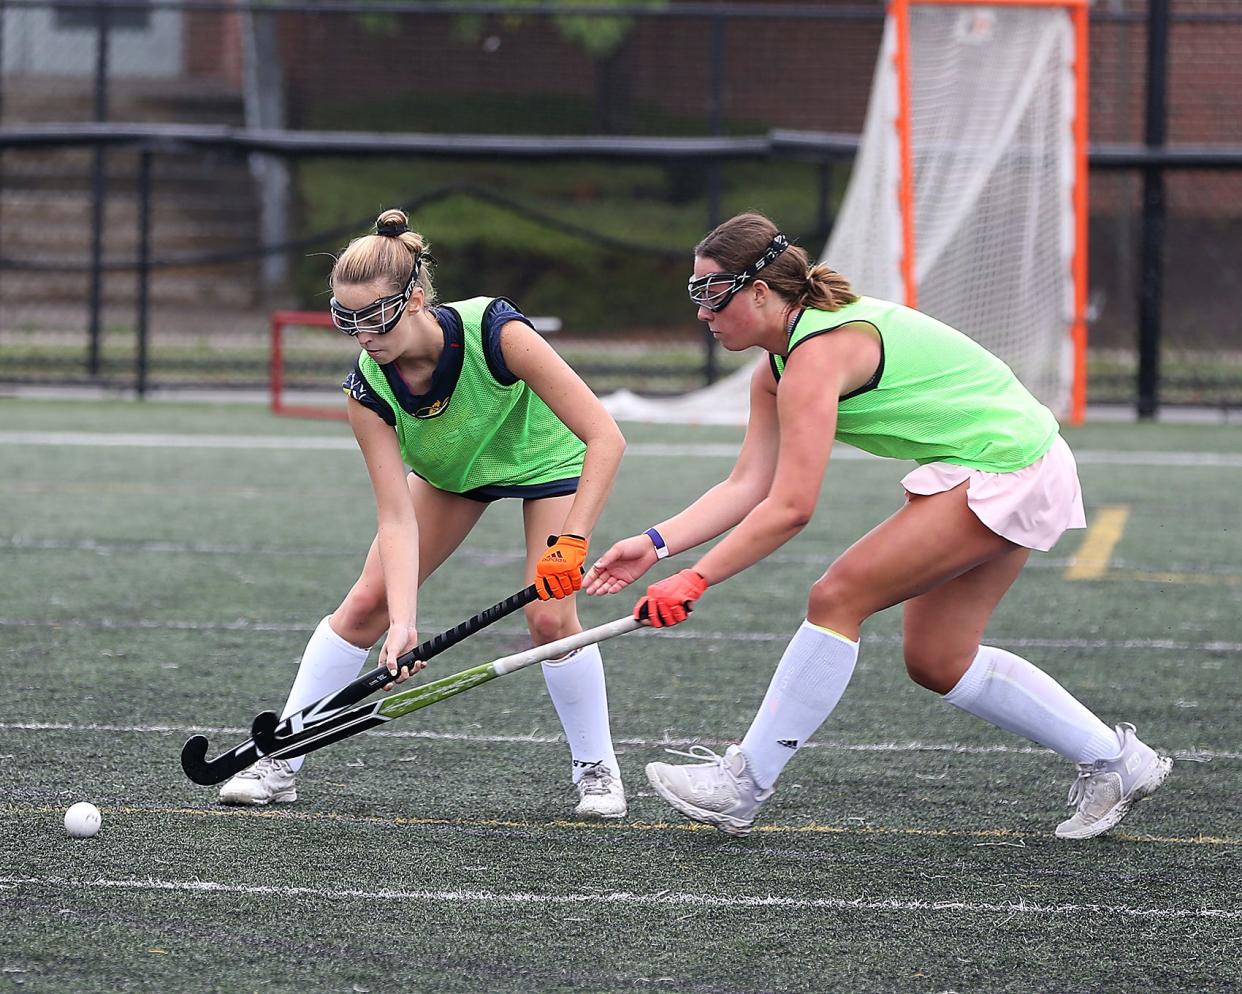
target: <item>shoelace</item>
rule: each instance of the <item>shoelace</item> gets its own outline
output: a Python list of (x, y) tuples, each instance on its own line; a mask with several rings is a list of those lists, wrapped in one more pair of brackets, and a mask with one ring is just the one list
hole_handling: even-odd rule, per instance
[(269, 770), (278, 769), (277, 765), (280, 761), (267, 758), (262, 758), (252, 766), (238, 773), (237, 777), (243, 779), (261, 779)]
[(579, 780), (579, 786), (582, 794), (601, 795), (610, 793), (614, 779), (611, 770), (605, 766), (599, 765), (587, 770)]
[(760, 790), (750, 771), (744, 767), (741, 771), (737, 772), (730, 768), (727, 758), (702, 745), (692, 745), (688, 751), (666, 748), (667, 753), (698, 761), (698, 765), (717, 768), (733, 783), (739, 792), (748, 793), (757, 798)]
[(1077, 776), (1069, 791), (1067, 802), (1067, 806), (1076, 809), (1087, 797), (1094, 785), (1093, 778), (1097, 770), (1095, 764), (1079, 764)]
[(716, 764), (723, 765), (725, 761), (725, 757), (704, 746), (695, 744), (691, 746), (688, 751), (669, 748), (664, 749), (669, 754), (683, 757), (698, 761), (701, 765), (712, 765)]

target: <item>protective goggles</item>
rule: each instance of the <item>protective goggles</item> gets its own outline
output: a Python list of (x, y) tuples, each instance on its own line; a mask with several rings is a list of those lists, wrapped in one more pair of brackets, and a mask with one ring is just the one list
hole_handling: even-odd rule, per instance
[(789, 245), (788, 237), (778, 232), (758, 260), (739, 273), (714, 273), (689, 280), (688, 291), (691, 301), (697, 306), (715, 313), (723, 310), (737, 292), (759, 275), (761, 271), (782, 254)]
[(330, 299), (329, 307), (333, 325), (341, 332), (352, 337), (361, 333), (386, 334), (396, 327), (400, 320), (417, 283), (422, 261), (421, 256), (416, 256), (411, 273), (404, 288), (401, 292), (378, 299), (359, 309), (350, 309), (340, 304), (334, 296)]

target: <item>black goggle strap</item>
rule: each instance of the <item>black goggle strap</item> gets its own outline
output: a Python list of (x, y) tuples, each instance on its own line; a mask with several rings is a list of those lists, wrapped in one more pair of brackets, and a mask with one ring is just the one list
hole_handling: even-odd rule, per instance
[[(713, 311), (722, 310), (736, 293), (748, 282), (754, 279), (789, 247), (788, 238), (782, 233), (778, 232), (758, 259), (739, 274), (717, 273), (690, 280), (688, 286), (689, 294), (692, 302)], [(727, 278), (730, 282), (724, 289), (713, 292), (707, 292), (713, 283), (723, 282)]]
[[(354, 336), (363, 331), (381, 334), (391, 331), (399, 321), (416, 286), (422, 263), (421, 255), (415, 257), (411, 273), (402, 292), (379, 299), (357, 310), (349, 309), (338, 303), (334, 296), (330, 301), (330, 310), (334, 326), (345, 334)], [(381, 318), (378, 326), (374, 322), (374, 318)], [(387, 315), (391, 307), (392, 313)]]

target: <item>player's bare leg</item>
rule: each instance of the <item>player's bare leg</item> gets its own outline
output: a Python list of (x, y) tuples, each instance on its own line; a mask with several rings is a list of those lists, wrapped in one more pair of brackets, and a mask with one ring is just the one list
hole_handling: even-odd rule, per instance
[(1128, 723), (1110, 728), (1049, 675), (1015, 653), (981, 643), (986, 626), (997, 604), (1019, 573), (1030, 553), (1016, 545), (1012, 551), (977, 567), (909, 601), (904, 606), (904, 642), (907, 671), (917, 683), (943, 695), (949, 703), (996, 726), (1049, 748), (1078, 765), (1078, 776), (1068, 798), (1075, 814), (1056, 828), (1062, 838), (1091, 838), (1117, 825), (1137, 801), (1155, 792), (1170, 772), (1171, 762), (1140, 741)]
[(985, 562), (1006, 556), (1015, 546), (984, 527), (967, 507), (964, 488), (910, 501), (844, 552), (813, 586), (808, 601), (807, 619), (787, 646), (762, 703), (740, 747), (731, 746), (722, 757), (701, 750), (697, 766), (650, 763), (646, 771), (653, 788), (682, 813), (736, 835), (748, 833), (761, 806), (768, 800), (785, 765), (816, 731), (838, 703), (852, 675), (858, 655), (858, 639), (862, 623), (873, 614), (933, 588)]

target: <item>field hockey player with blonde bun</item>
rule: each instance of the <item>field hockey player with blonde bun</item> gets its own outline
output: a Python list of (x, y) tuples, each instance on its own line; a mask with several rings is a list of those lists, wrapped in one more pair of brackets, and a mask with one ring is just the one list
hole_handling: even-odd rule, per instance
[[(431, 278), (428, 244), (399, 209), (381, 213), (374, 232), (353, 240), (336, 261), (331, 274), (331, 317), (336, 329), (355, 338), (362, 351), (343, 385), (351, 428), (363, 455), (375, 498), (379, 526), (358, 579), (336, 610), (311, 635), (283, 712), (287, 716), (350, 682), (382, 636), (380, 660), (400, 683), (411, 674), (395, 660), (418, 643), (417, 609), (419, 589), (458, 547), (494, 500), (522, 501), (526, 582), (536, 584), (540, 597), (524, 608), (532, 640), (539, 646), (582, 631), (574, 605), (590, 537), (610, 492), (626, 444), (620, 430), (590, 389), (537, 332), (513, 302), (497, 295), (438, 304)], [(627, 812), (625, 794), (611, 736), (600, 648), (591, 645), (542, 664), (547, 686), (569, 744), (579, 817), (620, 818)], [(230, 804), (259, 805), (296, 800), (299, 759), (264, 758), (222, 785), (220, 801)]]

